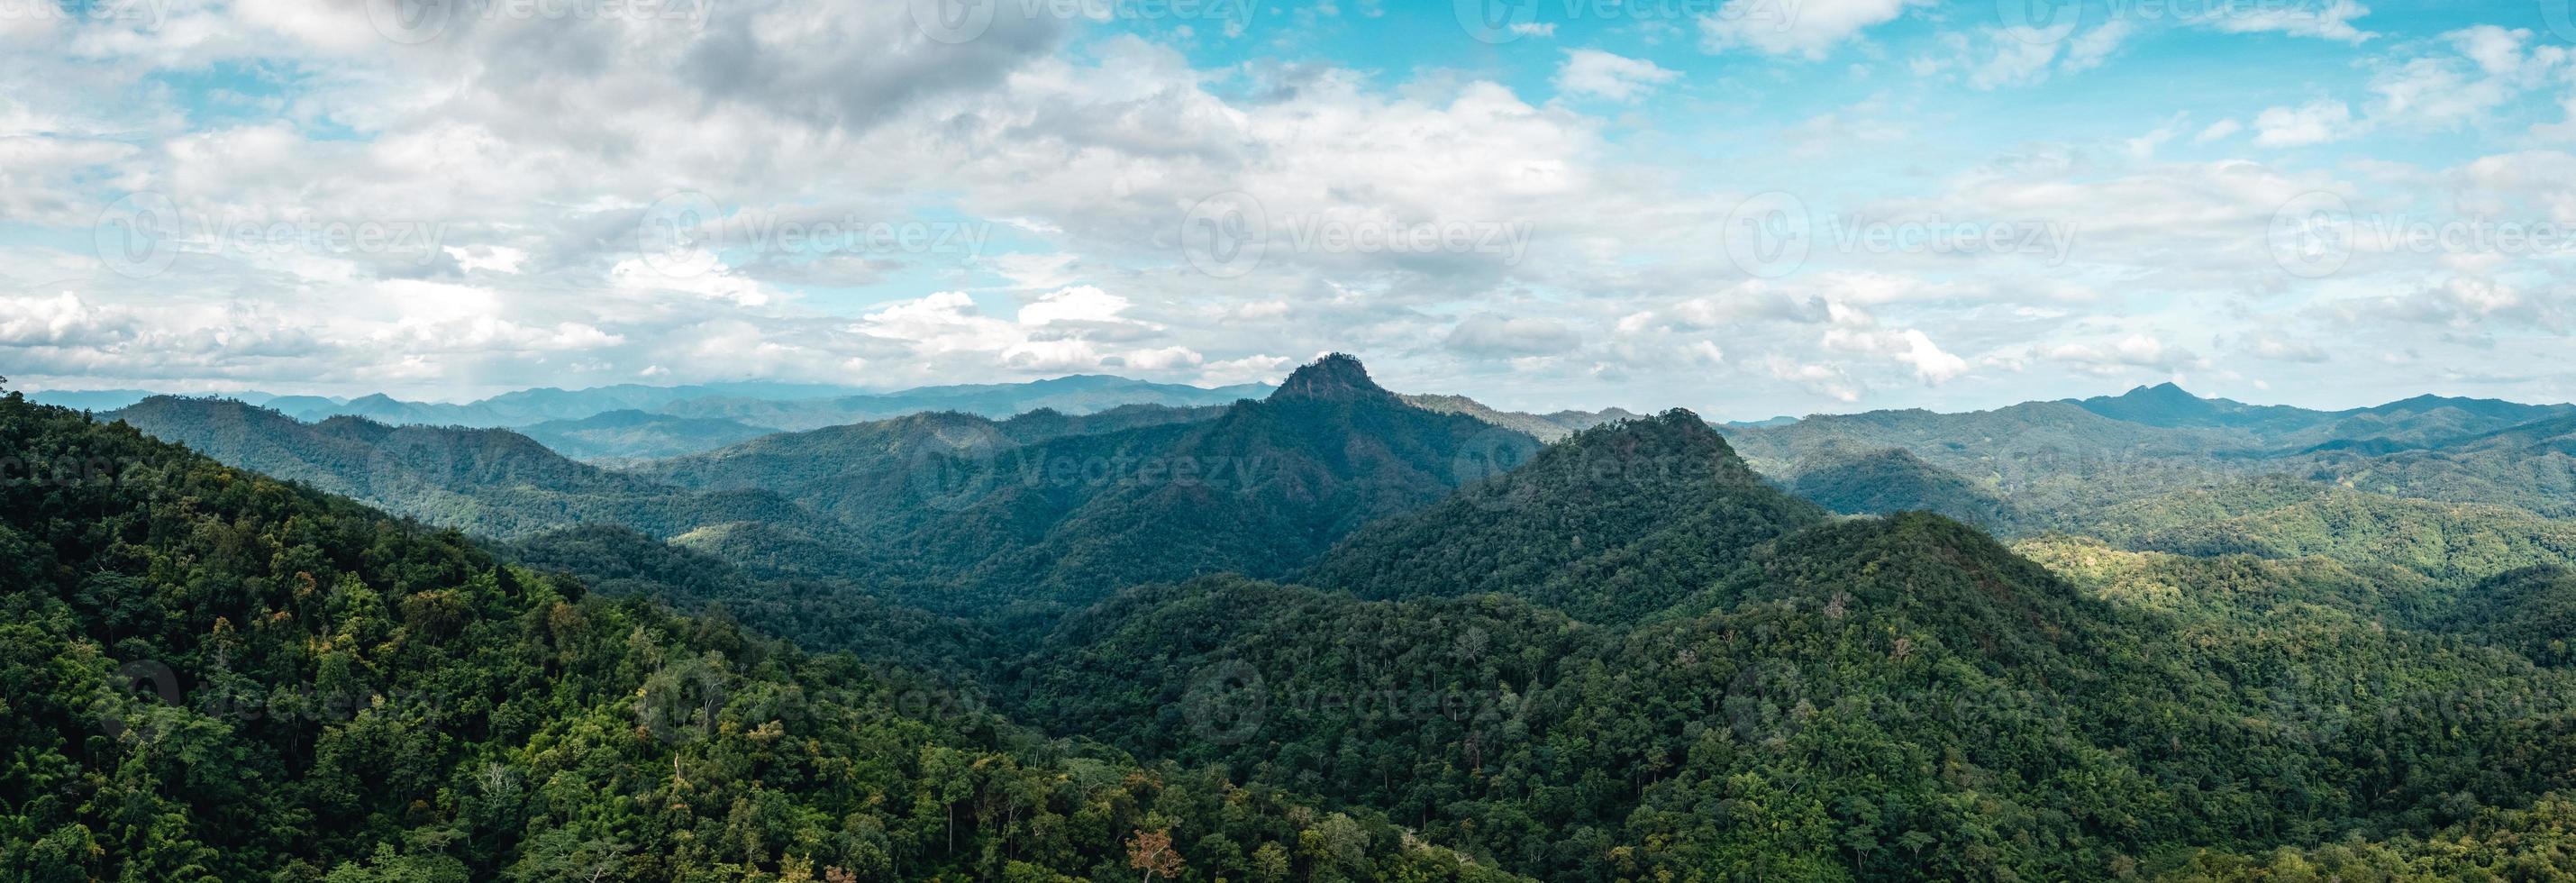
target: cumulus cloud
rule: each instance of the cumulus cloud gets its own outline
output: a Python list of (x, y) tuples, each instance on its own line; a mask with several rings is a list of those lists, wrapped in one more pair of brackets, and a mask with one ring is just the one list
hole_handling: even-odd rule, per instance
[[(6, 23), (0, 43), (0, 213), (29, 235), (0, 234), (0, 352), (21, 382), (456, 394), (461, 386), (700, 381), (755, 376), (889, 385), (1104, 371), (1206, 383), (1278, 379), (1303, 354), (1342, 348), (1473, 393), (1480, 382), (1560, 406), (1597, 405), (1614, 381), (1634, 404), (1697, 404), (1721, 387), (1768, 410), (1998, 396), (2014, 370), (2067, 366), (2091, 378), (2209, 369), (2294, 371), (2323, 339), (2455, 362), (2541, 348), (2568, 317), (2557, 271), (2538, 255), (2366, 249), (2326, 279), (2285, 273), (2267, 239), (2276, 211), (2311, 191), (2350, 196), (2357, 210), (2576, 222), (2576, 161), (2564, 153), (2568, 52), (2528, 31), (2487, 27), (2380, 41), (2351, 2), (2183, 22), (2191, 35), (2264, 32), (2387, 48), (2384, 55), (2292, 79), (2315, 100), (2209, 122), (2050, 93), (2051, 106), (2099, 108), (2068, 126), (1962, 132), (1944, 89), (2082, 90), (2104, 69), (2155, 71), (2141, 19), (2094, 23), (2054, 40), (1973, 27), (1892, 45), (1872, 40), (1918, 5), (1900, 0), (1733, 0), (1690, 27), (1740, 90), (1681, 89), (1687, 65), (1623, 55), (1675, 35), (1538, 57), (1554, 93), (1528, 94), (1526, 71), (1354, 69), (1306, 58), (1237, 63), (1189, 39), (1005, 12), (979, 40), (929, 40), (901, 4), (715, 3), (696, 20), (462, 18), (419, 45), (389, 44), (357, 3), (174, 3), (158, 26), (72, 19)], [(166, 196), (181, 212), (169, 268), (130, 276), (90, 245), (103, 209), (129, 192)], [(1804, 211), (1805, 259), (1758, 275), (1728, 253), (1735, 210), (1769, 190)], [(2446, 167), (2280, 151), (2378, 132), (2442, 132), (2503, 143)], [(248, 247), (222, 230), (435, 223), (427, 242), (357, 249), (291, 233), (280, 247)], [(1889, 247), (1843, 230), (1902, 234), (1978, 232), (1971, 250)], [(1987, 250), (2027, 230), (2067, 232), (2064, 250)], [(792, 234), (830, 223), (890, 234), (812, 241)], [(1675, 127), (1716, 107), (1729, 122), (1719, 134)], [(221, 89), (169, 72), (252, 71)], [(1854, 96), (1822, 109), (1781, 96), (1833, 94), (1848, 83)], [(987, 230), (937, 246), (904, 235)], [(1209, 271), (1215, 245), (1246, 259)], [(1812, 64), (1847, 49), (1854, 65)]]
[(2342, 140), (2359, 132), (2349, 106), (2342, 101), (2318, 99), (2296, 107), (2271, 107), (2261, 112), (2254, 120), (2255, 144), (2270, 147), (2296, 147)]
[(2204, 21), (2208, 26), (2220, 31), (2234, 33), (2253, 33), (2274, 32), (2294, 36), (2317, 38), (2359, 44), (2377, 35), (2353, 27), (2352, 20), (2368, 15), (2370, 9), (2352, 0), (2334, 0), (2312, 7), (2307, 4), (2228, 4), (2211, 12)]
[(1820, 60), (1828, 51), (1867, 30), (1897, 19), (1915, 0), (1728, 0), (1721, 7), (1697, 20), (1703, 46), (1712, 51), (1744, 49), (1771, 55), (1791, 55)]
[(1677, 79), (1681, 74), (1643, 59), (1629, 58), (1598, 50), (1580, 49), (1569, 51), (1553, 82), (1561, 95), (1590, 96), (1616, 101), (1631, 101), (1660, 84)]
[(1572, 328), (1558, 322), (1536, 318), (1513, 318), (1490, 313), (1480, 313), (1457, 323), (1444, 341), (1446, 346), (1458, 352), (1481, 358), (1548, 355), (1562, 353), (1576, 346), (1580, 338)]

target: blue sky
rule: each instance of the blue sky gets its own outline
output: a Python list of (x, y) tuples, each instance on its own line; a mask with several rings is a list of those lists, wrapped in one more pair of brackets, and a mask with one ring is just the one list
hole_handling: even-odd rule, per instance
[(2242, 399), (2344, 407), (2430, 392), (2555, 401), (2576, 398), (2565, 355), (2576, 308), (2564, 257), (2576, 248), (2576, 23), (2551, 3), (2133, 0), (2114, 3), (1723, 0), (1260, 4), (1079, 0), (441, 3), (389, 18), (395, 0), (139, 0), (72, 7), (17, 0), (0, 24), (0, 372), (26, 388), (229, 389), (458, 400), (512, 388), (768, 378), (888, 387), (1099, 372), (1208, 384), (1272, 379), (1324, 350), (1354, 351), (1397, 389), (1467, 393), (1510, 408), (1687, 406), (1726, 418), (1892, 407), (1978, 408), (2163, 382)]

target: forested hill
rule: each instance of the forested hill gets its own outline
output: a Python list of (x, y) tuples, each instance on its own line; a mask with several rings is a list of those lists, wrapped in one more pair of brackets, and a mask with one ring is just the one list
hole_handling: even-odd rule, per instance
[[(1592, 625), (1505, 594), (1367, 602), (1339, 592), (1221, 578), (1134, 590), (1072, 620), (1017, 671), (1017, 706), (1048, 726), (1381, 810), (1520, 871), (1555, 880), (1710, 879), (2185, 879), (2327, 863), (2354, 880), (2566, 873), (2575, 750), (2561, 735), (2576, 680), (2464, 633), (2412, 632), (2313, 604), (2272, 603), (2267, 577), (2244, 578), (2242, 614), (2211, 573), (2185, 585), (2212, 587), (2191, 611), (2162, 612), (2067, 582), (1954, 521), (1911, 514), (1819, 524), (1765, 547), (1751, 564), (1673, 608), (1690, 612), (1632, 627)], [(2530, 610), (2565, 619), (2565, 578), (2532, 574), (2515, 598), (2479, 620)], [(2498, 643), (2558, 650), (2524, 629)]]
[(1302, 567), (1363, 524), (1434, 503), (1461, 483), (1515, 466), (1540, 447), (1530, 436), (1468, 417), (1413, 408), (1375, 383), (1357, 359), (1336, 355), (1299, 369), (1269, 397), (1213, 410), (1129, 408), (1075, 418), (1043, 413), (997, 422), (961, 414), (932, 414), (770, 438), (645, 467), (641, 474), (700, 488), (773, 488), (864, 533), (906, 563), (953, 580), (957, 590), (916, 601), (951, 612), (991, 610), (1017, 604), (1042, 617), (1088, 604), (1131, 584), (1224, 572), (1274, 576)]
[(14, 471), (0, 486), (0, 733), (0, 866), (10, 880), (441, 882), (475, 880), (767, 881), (1123, 879), (1143, 868), (1166, 879), (1487, 880), (1502, 877), (1366, 813), (1312, 808), (1273, 790), (1034, 737), (900, 674), (750, 636), (725, 621), (678, 617), (642, 601), (602, 599), (578, 583), (501, 564), (456, 536), (393, 520), (347, 500), (224, 466), (128, 428), (0, 396), (0, 443)]
[(1946, 469), (1936, 466), (1901, 448), (1870, 449), (1844, 445), (1825, 445), (1804, 455), (1793, 468), (1787, 485), (1793, 493), (1841, 513), (1886, 515), (1904, 511), (1931, 511), (1996, 533), (2014, 529), (2026, 519), (2016, 506), (1993, 490)]
[(1741, 461), (1714, 429), (1689, 411), (1675, 409), (1658, 416), (1599, 425), (1543, 449), (1525, 465), (1467, 487), (1436, 505), (1374, 525), (1350, 538), (1302, 577), (1315, 585), (1344, 589), (1364, 598), (1387, 599), (1502, 593), (1545, 604), (1585, 620), (1632, 620), (1665, 607), (1733, 570), (1758, 545), (1824, 519), (1822, 509), (1768, 486)]
[(667, 538), (709, 525), (748, 521), (786, 525), (803, 532), (828, 536), (839, 529), (778, 495), (754, 489), (702, 494), (579, 463), (510, 430), (388, 425), (342, 416), (313, 425), (233, 400), (157, 397), (108, 415), (155, 437), (197, 450), (228, 464), (311, 485), (436, 525), (494, 538), (516, 538), (585, 523), (615, 523)]

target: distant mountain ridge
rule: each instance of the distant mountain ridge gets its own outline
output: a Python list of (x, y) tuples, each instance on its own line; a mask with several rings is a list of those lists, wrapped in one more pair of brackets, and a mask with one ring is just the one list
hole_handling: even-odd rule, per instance
[(2389, 435), (2392, 427), (2406, 427), (2433, 415), (2449, 412), (2444, 425), (2478, 426), (2490, 429), (2576, 412), (2576, 404), (2527, 404), (2500, 400), (2441, 396), (2427, 394), (2368, 407), (2328, 411), (2285, 405), (2252, 405), (2224, 398), (2202, 398), (2169, 381), (2152, 386), (2138, 386), (2121, 395), (2061, 400), (2097, 414), (2117, 420), (2161, 427), (2225, 427), (2255, 429), (2274, 436), (2331, 424), (2343, 424), (2337, 438), (2368, 438)]
[[(573, 390), (542, 388), (516, 391), (462, 404), (402, 401), (380, 393), (352, 399), (246, 393), (183, 397), (233, 399), (309, 423), (350, 415), (385, 425), (516, 429), (571, 457), (587, 461), (618, 462), (707, 451), (767, 433), (865, 422), (924, 412), (951, 411), (1001, 419), (1038, 410), (1080, 416), (1126, 405), (1211, 406), (1265, 397), (1273, 387), (1256, 383), (1211, 388), (1143, 381), (1104, 375), (1074, 375), (1026, 382), (922, 387), (891, 392), (870, 392), (840, 385), (741, 382), (665, 387), (628, 384)], [(41, 402), (103, 412), (131, 407), (159, 394), (135, 390), (42, 393), (30, 397)]]
[[(1228, 571), (1272, 576), (1300, 566), (1364, 523), (1432, 503), (1462, 482), (1483, 476), (1488, 453), (1516, 464), (1539, 445), (1529, 436), (1469, 417), (1414, 408), (1373, 381), (1358, 360), (1338, 353), (1299, 369), (1266, 398), (1209, 408), (1127, 407), (1082, 417), (1039, 411), (1003, 421), (946, 411), (760, 438), (720, 450), (638, 466), (638, 475), (699, 489), (760, 488), (776, 490), (940, 571), (1021, 602), (1086, 604), (1124, 585)], [(972, 594), (923, 604), (992, 607), (996, 599)]]

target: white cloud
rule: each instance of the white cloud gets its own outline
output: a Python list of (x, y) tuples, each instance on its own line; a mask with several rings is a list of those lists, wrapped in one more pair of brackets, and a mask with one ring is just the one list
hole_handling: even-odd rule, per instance
[(1555, 78), (1555, 86), (1561, 94), (1577, 96), (1588, 95), (1615, 101), (1630, 101), (1642, 95), (1656, 85), (1672, 81), (1680, 76), (1678, 72), (1657, 66), (1650, 61), (1625, 57), (1592, 49), (1569, 50)]
[(1550, 355), (1560, 354), (1574, 348), (1580, 341), (1579, 335), (1571, 328), (1559, 322), (1537, 318), (1507, 317), (1491, 313), (1481, 313), (1462, 320), (1451, 331), (1443, 343), (1450, 349), (1479, 358)]
[(2377, 35), (2354, 28), (2352, 20), (2366, 15), (2371, 11), (2353, 0), (2333, 0), (2323, 5), (2311, 8), (2306, 4), (2228, 4), (2217, 8), (2202, 21), (2208, 26), (2228, 33), (2252, 33), (2275, 32), (2293, 36), (2310, 37), (2359, 44)]
[(2293, 147), (2337, 141), (2359, 133), (2350, 109), (2344, 102), (2327, 99), (2319, 99), (2297, 107), (2271, 107), (2258, 114), (2254, 122), (2256, 144), (2269, 147)]
[(1896, 20), (1913, 0), (1728, 0), (1723, 6), (1697, 20), (1703, 46), (1713, 52), (1744, 48), (1771, 55), (1795, 55), (1810, 59), (1823, 59), (1830, 50), (1872, 27)]

